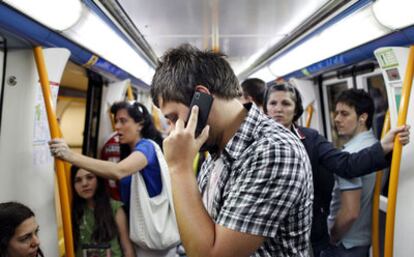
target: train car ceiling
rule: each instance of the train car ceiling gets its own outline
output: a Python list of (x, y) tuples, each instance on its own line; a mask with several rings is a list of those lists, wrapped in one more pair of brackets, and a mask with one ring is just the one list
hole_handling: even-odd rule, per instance
[[(121, 15), (127, 15), (159, 57), (166, 49), (188, 42), (198, 47), (222, 51), (228, 55), (228, 59), (239, 78), (243, 80), (250, 75), (254, 76), (266, 74), (269, 81), (279, 77), (290, 78), (315, 76), (324, 72), (373, 58), (372, 50), (385, 44), (402, 45), (410, 44), (412, 40), (404, 31), (393, 32), (397, 29), (403, 29), (414, 22), (407, 10), (411, 10), (412, 1), (369, 0), (337, 1), (308, 1), (305, 7), (303, 1), (260, 1), (260, 5), (253, 1), (221, 1), (217, 0), (189, 2), (182, 0), (164, 2), (139, 0), (121, 0), (117, 2), (105, 0), (95, 0), (95, 3), (101, 3), (112, 12), (117, 20), (126, 19)], [(399, 13), (404, 13), (404, 19), (398, 21)], [(115, 9), (123, 14), (117, 16)], [(291, 13), (298, 19), (293, 20)], [(324, 51), (315, 51), (315, 49), (324, 49)]]
[[(270, 74), (277, 77), (281, 76), (286, 80), (292, 77), (299, 78), (309, 76), (315, 76), (321, 73), (365, 60), (374, 58), (373, 51), (379, 47), (388, 45), (401, 46), (405, 46), (414, 43), (413, 32), (413, 27), (408, 27), (414, 23), (414, 17), (406, 11), (414, 9), (414, 2), (401, 0), (394, 1), (390, 4), (389, 0), (380, 0), (373, 3), (372, 1), (358, 1), (330, 19), (324, 24), (299, 40), (278, 53), (258, 71), (252, 76), (259, 74)], [(390, 24), (389, 17), (393, 17), (394, 23)], [(388, 7), (387, 12), (382, 11), (384, 7)], [(381, 20), (376, 13), (381, 12)], [(324, 49), (324, 51), (316, 51), (316, 49)], [(402, 22), (399, 16), (403, 17)], [(381, 22), (385, 19), (387, 22)], [(388, 27), (384, 26), (386, 23)]]
[(151, 1), (143, 0), (118, 0), (119, 3), (151, 46), (157, 55), (161, 56), (165, 50), (185, 42), (191, 43), (201, 49), (210, 49), (219, 50), (228, 55), (228, 59), (236, 74), (240, 74), (262, 55), (279, 42), (289, 36), (291, 32), (310, 18), (314, 13), (323, 8), (330, 2), (345, 2), (343, 1), (330, 1), (326, 0), (308, 1), (295, 0), (285, 1), (264, 0), (260, 1), (242, 0), (229, 0), (193, 1), (181, 0), (171, 1), (155, 0)]

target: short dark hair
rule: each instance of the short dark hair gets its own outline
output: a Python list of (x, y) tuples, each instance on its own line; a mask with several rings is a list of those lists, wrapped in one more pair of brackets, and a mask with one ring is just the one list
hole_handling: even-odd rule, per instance
[(338, 97), (335, 104), (342, 103), (354, 108), (356, 113), (358, 117), (364, 113), (367, 113), (368, 116), (366, 122), (366, 126), (369, 130), (372, 126), (372, 120), (374, 112), (374, 104), (372, 99), (368, 93), (361, 89), (349, 89), (342, 92)]
[(268, 111), (267, 108), (267, 103), (269, 99), (270, 94), (277, 91), (289, 92), (293, 101), (295, 102), (295, 113), (293, 119), (293, 123), (296, 123), (299, 118), (300, 118), (304, 111), (302, 104), (302, 98), (300, 93), (298, 89), (297, 89), (293, 86), (287, 83), (283, 84), (273, 85), (267, 88), (267, 89), (264, 96), (264, 101), (263, 110), (266, 115)]
[[(8, 248), (9, 242), (13, 236), (18, 226), (26, 220), (30, 218), (35, 216), (32, 210), (26, 206), (20, 203), (16, 202), (6, 202), (4, 203), (0, 203), (0, 257), (6, 257)], [(42, 252), (39, 248), (39, 255), (43, 256)]]
[(263, 106), (263, 101), (264, 95), (266, 88), (266, 84), (263, 80), (256, 78), (252, 78), (250, 79), (246, 79), (246, 80), (242, 82), (241, 86), (243, 90), (243, 93), (244, 97), (251, 96), (255, 104), (259, 106)]
[(160, 97), (165, 101), (172, 101), (185, 104), (189, 106), (197, 85), (204, 85), (213, 94), (224, 99), (228, 99), (237, 98), (241, 96), (242, 91), (237, 78), (226, 59), (224, 54), (211, 51), (202, 51), (188, 44), (184, 44), (176, 48), (168, 50), (163, 56), (157, 67), (152, 81), (151, 92), (152, 99), (155, 105), (159, 107), (158, 97)]

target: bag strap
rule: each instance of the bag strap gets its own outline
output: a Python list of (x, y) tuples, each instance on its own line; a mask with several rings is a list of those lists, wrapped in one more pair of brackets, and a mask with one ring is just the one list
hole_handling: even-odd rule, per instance
[(172, 194), (171, 181), (171, 180), (167, 163), (161, 149), (158, 144), (154, 141), (153, 140), (149, 140), (153, 145), (155, 149), (157, 157), (157, 158), (160, 168), (161, 177), (162, 181), (162, 185), (166, 190), (167, 195), (169, 200), (172, 211), (175, 219), (175, 212)]

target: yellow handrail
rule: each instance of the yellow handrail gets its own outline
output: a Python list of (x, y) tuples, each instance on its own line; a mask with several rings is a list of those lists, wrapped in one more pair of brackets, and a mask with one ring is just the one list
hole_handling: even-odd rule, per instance
[[(384, 257), (392, 257), (393, 255), (394, 232), (397, 189), (398, 184), (400, 163), (401, 162), (402, 146), (397, 136), (394, 141), (394, 147), (392, 157), (388, 195), (388, 201), (386, 221), (385, 244)], [(406, 71), (404, 79), (403, 84), (401, 99), (398, 116), (397, 126), (401, 126), (406, 122), (408, 106), (412, 84), (414, 69), (414, 45), (410, 47), (409, 54)]]
[[(378, 171), (376, 175), (376, 180), (374, 189), (372, 209), (372, 246), (372, 251), (373, 257), (380, 257), (380, 248), (379, 225), (379, 206), (383, 171)], [(386, 114), (381, 135), (381, 140), (385, 135), (390, 129), (390, 114), (388, 109)]]
[[(61, 204), (62, 218), (63, 224), (66, 255), (68, 257), (74, 257), (72, 230), (71, 221), (70, 204), (68, 190), (65, 173), (65, 169), (64, 162), (58, 159), (55, 159), (55, 163), (57, 171), (59, 194)], [(51, 136), (53, 138), (58, 138), (60, 135), (60, 133), (57, 121), (56, 115), (53, 110), (53, 106), (48, 76), (45, 63), (42, 49), (39, 45), (34, 48), (34, 54), (39, 76), (46, 109)]]
[(314, 110), (313, 106), (313, 102), (311, 102), (307, 107), (306, 109), (307, 113), (306, 123), (306, 127), (309, 128), (311, 123), (312, 118)]
[(130, 82), (127, 89), (127, 97), (129, 101), (131, 101), (135, 100), (133, 94), (133, 92), (132, 87)]

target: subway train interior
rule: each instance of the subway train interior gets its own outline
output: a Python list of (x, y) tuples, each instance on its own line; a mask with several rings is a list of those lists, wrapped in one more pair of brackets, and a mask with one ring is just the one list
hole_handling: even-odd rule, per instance
[[(132, 0), (73, 0), (51, 1), (0, 0), (0, 202), (20, 201), (33, 209), (40, 227), (41, 247), (46, 256), (70, 256), (67, 252), (64, 218), (70, 193), (67, 186), (67, 164), (56, 163), (50, 153), (48, 142), (51, 137), (63, 137), (72, 149), (89, 156), (100, 158), (114, 131), (109, 109), (112, 103), (121, 100), (136, 100), (142, 103), (151, 111), (156, 126), (165, 136), (168, 132), (168, 125), (159, 109), (153, 105), (150, 94), (151, 82), (158, 60), (166, 50), (188, 43), (200, 49), (224, 52), (240, 83), (249, 78), (259, 78), (269, 85), (289, 83), (297, 88), (303, 97), (304, 113), (299, 121), (303, 125), (315, 129), (338, 147), (343, 143), (336, 133), (334, 121), (335, 99), (342, 91), (352, 88), (363, 89), (373, 98), (375, 106), (373, 129), (377, 137), (381, 136), (388, 111), (391, 128), (404, 124), (414, 125), (414, 116), (410, 92), (413, 79), (414, 53), (414, 1), (410, 0)], [(394, 151), (391, 168), (383, 171), (378, 195), (374, 195), (373, 227), (371, 256), (410, 257), (414, 255), (414, 245), (410, 239), (414, 229), (413, 215), (414, 211), (414, 149), (412, 141), (400, 151)], [(64, 171), (56, 171), (60, 166)]]

